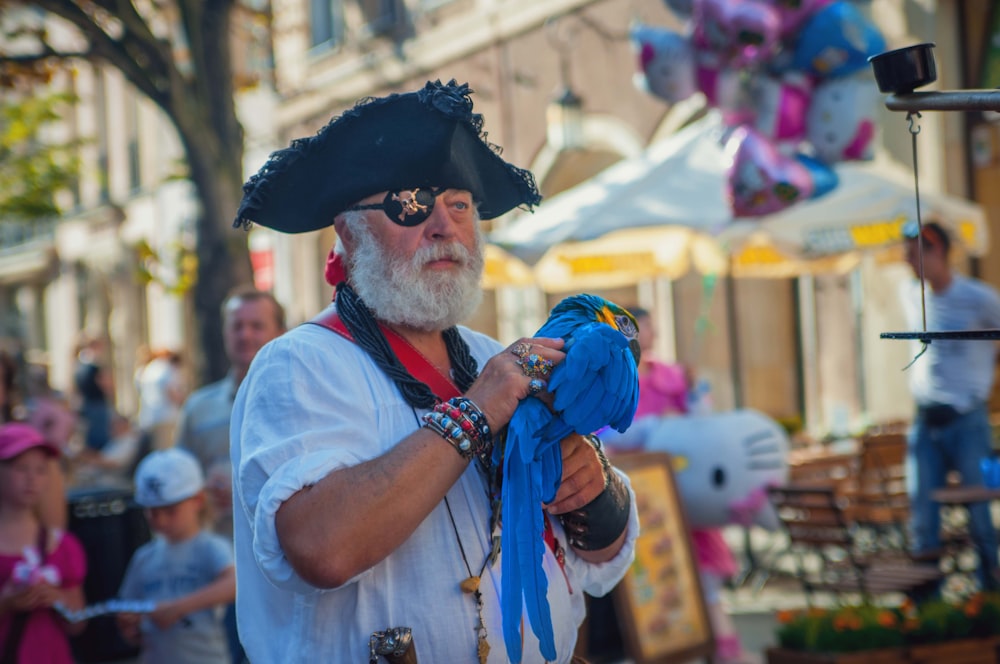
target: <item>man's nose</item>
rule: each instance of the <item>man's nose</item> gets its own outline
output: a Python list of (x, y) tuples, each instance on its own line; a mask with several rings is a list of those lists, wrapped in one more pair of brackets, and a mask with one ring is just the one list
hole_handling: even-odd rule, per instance
[(426, 233), (433, 237), (448, 237), (453, 236), (457, 227), (457, 222), (452, 216), (448, 207), (445, 203), (442, 195), (437, 198), (431, 214), (424, 223), (426, 227)]

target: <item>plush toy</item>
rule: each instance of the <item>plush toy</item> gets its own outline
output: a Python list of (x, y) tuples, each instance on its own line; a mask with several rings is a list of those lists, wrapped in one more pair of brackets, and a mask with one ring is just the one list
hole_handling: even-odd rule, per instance
[(878, 89), (869, 76), (854, 75), (829, 79), (819, 84), (814, 90), (811, 104), (804, 118), (807, 138), (813, 146), (817, 157), (826, 163), (830, 164), (846, 160), (864, 160), (872, 158), (877, 118)]
[(636, 24), (629, 32), (634, 51), (638, 54), (639, 67), (634, 76), (636, 86), (672, 104), (688, 98), (696, 91), (694, 53), (690, 40), (685, 36), (667, 29)]
[(744, 652), (736, 629), (720, 603), (720, 592), (723, 582), (737, 573), (736, 562), (720, 531), (727, 524), (756, 525), (772, 530), (778, 528), (778, 520), (767, 499), (766, 488), (787, 482), (789, 441), (785, 430), (770, 417), (750, 408), (733, 411), (675, 417), (648, 418), (641, 420), (645, 451), (666, 451), (672, 456), (678, 490), (689, 522), (704, 594), (716, 641), (716, 662), (749, 662), (754, 658)]
[(770, 485), (779, 485), (787, 482), (789, 440), (786, 432), (775, 420), (760, 412), (750, 408), (701, 415), (655, 418), (653, 423), (644, 422), (645, 436), (643, 446), (646, 451), (666, 451), (673, 457), (676, 480), (689, 523), (696, 528), (718, 527), (730, 524), (758, 525), (771, 530), (778, 528), (778, 522), (766, 498), (766, 488)]

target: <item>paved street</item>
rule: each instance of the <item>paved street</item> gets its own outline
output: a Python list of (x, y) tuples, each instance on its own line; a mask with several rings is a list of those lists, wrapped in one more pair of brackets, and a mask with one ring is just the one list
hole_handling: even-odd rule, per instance
[(775, 644), (776, 612), (785, 609), (800, 608), (806, 605), (805, 598), (798, 583), (791, 578), (771, 579), (760, 591), (746, 587), (731, 591), (724, 591), (724, 603), (739, 633), (745, 649), (749, 653), (758, 655), (763, 662), (765, 649)]

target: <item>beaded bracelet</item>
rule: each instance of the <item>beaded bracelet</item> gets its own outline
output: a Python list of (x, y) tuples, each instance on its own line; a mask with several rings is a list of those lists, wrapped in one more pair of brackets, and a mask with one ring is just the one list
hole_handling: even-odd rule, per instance
[(469, 460), (487, 450), (492, 443), (492, 435), (484, 414), (471, 400), (463, 397), (456, 397), (447, 402), (437, 404), (432, 411), (423, 416), (424, 426), (439, 434), (456, 449), (464, 459)]
[[(452, 397), (447, 404), (442, 403), (435, 406), (435, 410), (441, 410), (448, 413), (452, 417), (457, 419), (463, 416), (471, 421), (484, 445), (492, 443), (492, 432), (485, 416), (476, 404), (466, 397)], [(458, 409), (459, 413), (455, 413), (454, 409)], [(446, 405), (451, 409), (445, 410)]]

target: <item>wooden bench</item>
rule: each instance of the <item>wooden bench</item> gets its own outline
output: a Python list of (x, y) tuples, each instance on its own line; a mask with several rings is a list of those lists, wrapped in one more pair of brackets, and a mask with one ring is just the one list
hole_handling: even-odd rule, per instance
[(915, 563), (902, 552), (875, 555), (860, 548), (856, 540), (857, 525), (851, 521), (849, 500), (833, 486), (805, 485), (788, 485), (768, 488), (768, 496), (789, 539), (789, 550), (796, 556), (797, 575), (809, 601), (815, 591), (825, 591), (837, 594), (856, 593), (868, 599), (889, 593), (921, 594), (937, 585), (944, 578), (939, 566)]

